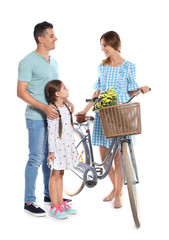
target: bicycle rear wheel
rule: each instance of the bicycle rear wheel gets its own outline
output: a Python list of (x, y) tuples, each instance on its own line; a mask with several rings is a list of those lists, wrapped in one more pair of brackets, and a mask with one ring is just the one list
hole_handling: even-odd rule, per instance
[[(76, 169), (71, 169), (73, 170), (67, 170), (65, 171), (63, 180), (64, 186), (64, 191), (67, 195), (72, 196), (74, 196), (80, 193), (82, 190), (84, 186), (83, 175), (84, 174), (80, 172)], [(85, 139), (83, 134), (77, 129), (75, 129), (74, 133), (76, 148), (78, 152), (79, 156), (79, 161), (84, 163), (88, 163), (89, 165), (89, 153), (88, 146)]]
[(139, 206), (137, 194), (136, 183), (136, 178), (134, 169), (128, 144), (127, 142), (123, 142), (122, 147), (124, 163), (125, 175), (126, 175), (127, 185), (129, 197), (131, 208), (135, 224), (136, 224), (137, 228), (141, 227), (140, 226), (140, 219)]

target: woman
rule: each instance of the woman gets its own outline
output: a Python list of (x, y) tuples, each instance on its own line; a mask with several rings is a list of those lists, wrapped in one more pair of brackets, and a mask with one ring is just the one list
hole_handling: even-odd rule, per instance
[[(94, 86), (95, 91), (92, 97), (98, 97), (100, 93), (113, 86), (118, 94), (118, 100), (120, 103), (127, 102), (130, 98), (130, 96), (141, 90), (144, 94), (150, 90), (148, 86), (141, 87), (139, 88), (136, 82), (135, 66), (136, 65), (124, 59), (123, 59), (120, 53), (121, 49), (121, 41), (119, 35), (113, 31), (109, 31), (101, 36), (100, 41), (102, 51), (105, 53), (106, 58), (98, 68), (99, 77), (97, 81)], [(114, 160), (115, 166), (111, 167), (109, 174), (110, 179), (113, 185), (113, 189), (108, 196), (107, 195), (102, 201), (112, 201), (114, 198), (114, 207), (118, 208), (122, 207), (122, 199), (121, 201), (123, 182), (121, 165), (120, 156), (120, 150), (118, 150), (115, 156)], [(96, 113), (94, 123), (93, 129), (92, 144), (99, 146), (99, 149), (101, 160), (104, 161), (111, 143), (112, 139), (107, 139), (105, 138), (100, 118), (99, 113)], [(77, 115), (86, 115), (92, 106), (92, 103), (88, 103), (84, 110), (78, 113)]]

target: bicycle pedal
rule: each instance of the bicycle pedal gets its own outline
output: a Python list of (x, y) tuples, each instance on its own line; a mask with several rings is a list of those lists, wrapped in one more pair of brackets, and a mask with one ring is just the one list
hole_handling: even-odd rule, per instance
[(97, 182), (92, 180), (87, 180), (89, 181), (85, 181), (87, 182), (85, 183), (88, 187), (92, 187), (96, 186)]

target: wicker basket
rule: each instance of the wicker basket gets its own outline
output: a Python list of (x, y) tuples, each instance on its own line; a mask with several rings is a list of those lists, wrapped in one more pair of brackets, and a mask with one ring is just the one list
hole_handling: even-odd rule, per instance
[(101, 108), (99, 111), (105, 136), (107, 137), (105, 138), (110, 138), (120, 136), (131, 135), (140, 134), (141, 132), (141, 121), (140, 108), (140, 104), (138, 103), (129, 103), (127, 104), (114, 105), (112, 106)]

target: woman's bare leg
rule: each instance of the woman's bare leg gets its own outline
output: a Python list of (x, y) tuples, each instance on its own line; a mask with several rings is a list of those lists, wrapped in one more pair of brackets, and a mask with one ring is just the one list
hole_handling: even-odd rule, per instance
[(116, 192), (114, 202), (114, 207), (117, 208), (121, 207), (122, 206), (121, 195), (122, 195), (123, 181), (122, 169), (121, 162), (121, 154), (119, 148), (118, 151), (117, 151), (114, 159), (115, 165), (115, 174)]
[[(112, 166), (110, 169), (109, 174), (108, 174), (111, 181), (113, 185), (113, 189), (108, 196), (107, 196), (102, 200), (105, 201), (109, 201), (113, 200), (113, 199), (115, 196), (116, 189), (115, 188), (115, 171), (113, 165)], [(106, 147), (102, 146), (100, 146), (99, 149), (101, 160), (103, 162), (107, 154), (108, 150)]]
[[(114, 207), (117, 208), (121, 207), (122, 205), (121, 199), (123, 183), (122, 169), (121, 166), (121, 155), (120, 150), (117, 150), (114, 160), (115, 167), (114, 168), (112, 164), (112, 166), (110, 169), (109, 174), (108, 174), (111, 181), (113, 185), (113, 189), (108, 196), (107, 196), (102, 200), (106, 201), (110, 201), (114, 199), (112, 198), (115, 198), (114, 203)], [(101, 160), (104, 161), (105, 158), (107, 154), (108, 150), (106, 147), (100, 146), (99, 148)]]

